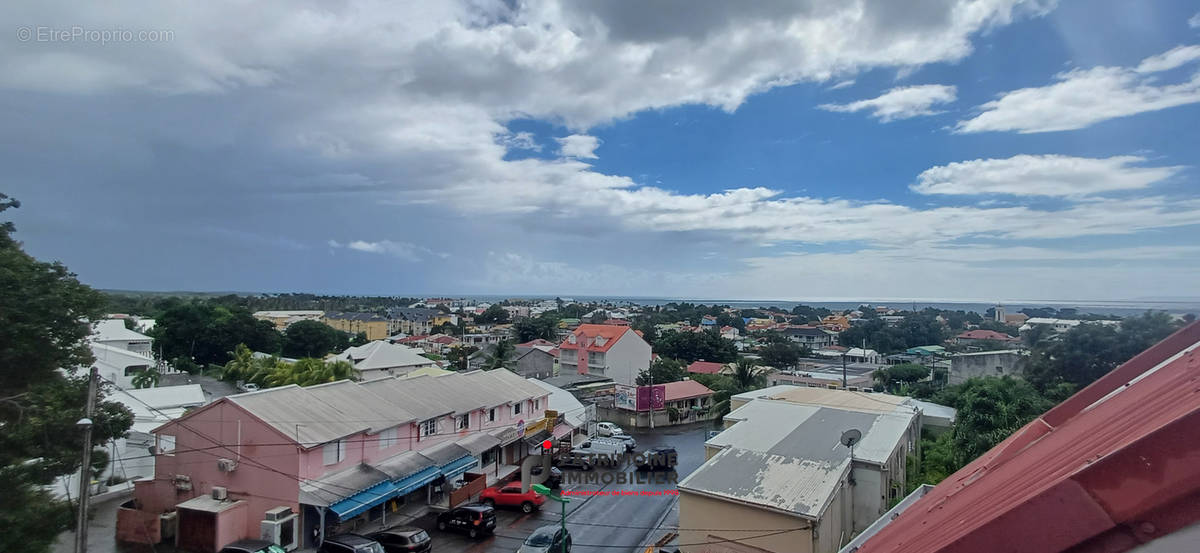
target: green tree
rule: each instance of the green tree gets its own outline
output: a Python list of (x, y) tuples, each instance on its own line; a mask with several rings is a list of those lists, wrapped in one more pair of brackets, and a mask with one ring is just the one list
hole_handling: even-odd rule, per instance
[(280, 350), (281, 335), (270, 322), (255, 319), (244, 307), (222, 305), (214, 301), (193, 301), (178, 304), (164, 311), (158, 319), (152, 333), (166, 358), (186, 357), (202, 366), (210, 364), (223, 364), (229, 359), (228, 355), (238, 343), (244, 343), (253, 350), (274, 354)]
[(1071, 391), (1081, 389), (1176, 330), (1179, 326), (1165, 313), (1149, 312), (1140, 316), (1123, 319), (1119, 327), (1095, 323), (1083, 323), (1051, 339), (1042, 340), (1033, 350), (1026, 368), (1026, 378), (1045, 394), (1055, 398)]
[(1039, 395), (1035, 388), (1023, 380), (1006, 376), (1001, 378), (991, 377), (968, 379), (957, 392), (957, 419), (953, 439), (955, 463), (961, 467), (986, 452), (1026, 424), (1052, 407), (1053, 403)]
[(484, 370), (492, 370), (502, 368), (511, 368), (512, 363), (515, 356), (515, 348), (513, 343), (508, 340), (502, 340), (495, 344), (491, 352), (485, 356), (483, 366)]
[(354, 378), (354, 370), (352, 365), (348, 362), (341, 360), (327, 362), (321, 359), (311, 358), (303, 358), (291, 363), (279, 363), (270, 374), (266, 377), (265, 382), (268, 387), (274, 387), (290, 385), (308, 386), (350, 379)]
[(330, 353), (343, 351), (350, 345), (347, 334), (318, 321), (305, 320), (293, 323), (284, 331), (282, 343), (282, 355), (290, 358), (313, 357), (323, 357)]
[(643, 340), (652, 346), (654, 346), (659, 336), (658, 330), (651, 319), (643, 317), (635, 320), (631, 326), (636, 331), (641, 331)]
[(557, 336), (558, 319), (541, 316), (534, 318), (528, 318), (522, 319), (514, 323), (513, 328), (518, 343), (523, 343), (538, 339), (550, 340), (551, 341), (555, 340)]
[(735, 361), (737, 357), (736, 345), (730, 340), (721, 337), (715, 332), (671, 332), (664, 333), (655, 343), (655, 350), (661, 356), (680, 360), (689, 363), (702, 359), (708, 361), (726, 363)]
[(467, 370), (469, 357), (476, 352), (479, 351), (479, 347), (468, 345), (460, 345), (454, 347), (447, 351), (446, 358), (452, 365), (457, 370), (463, 371)]
[(740, 393), (760, 388), (766, 385), (766, 375), (756, 364), (754, 360), (747, 358), (739, 358), (733, 368), (733, 371), (731, 375), (736, 393)]
[(362, 346), (366, 344), (370, 341), (367, 336), (365, 332), (359, 332), (352, 336), (349, 340), (349, 346), (354, 347)]
[(685, 366), (682, 362), (678, 360), (660, 357), (653, 362), (648, 369), (640, 372), (636, 379), (636, 383), (640, 386), (648, 385), (652, 382), (655, 384), (664, 384), (670, 382), (681, 381), (688, 374)]
[(150, 367), (138, 372), (131, 380), (132, 385), (137, 389), (150, 388), (158, 385), (160, 378), (160, 374), (156, 367)]
[(496, 324), (507, 323), (509, 320), (509, 313), (499, 303), (490, 305), (482, 314), (476, 316), (475, 321), (481, 324)]
[[(81, 321), (98, 319), (106, 302), (105, 297), (79, 282), (62, 264), (41, 262), (24, 252), (11, 235), (16, 230), (11, 222), (0, 223), (0, 324), (0, 426), (0, 525), (0, 551), (47, 552), (59, 533), (72, 527), (72, 506), (55, 498), (43, 489), (57, 477), (78, 471), (83, 437), (75, 423), (85, 415), (88, 380), (78, 375), (78, 368), (90, 366), (93, 360), (86, 339), (91, 330)], [(120, 404), (104, 401), (107, 385), (100, 387), (93, 419), (93, 443), (99, 445), (123, 435), (132, 425), (132, 414)], [(0, 212), (21, 205), (0, 193)], [(67, 369), (70, 374), (64, 375), (58, 369)]]
[(786, 340), (771, 343), (761, 349), (759, 354), (764, 364), (775, 368), (784, 369), (790, 368), (794, 366), (799, 362), (801, 355), (801, 348), (795, 344), (785, 339)]

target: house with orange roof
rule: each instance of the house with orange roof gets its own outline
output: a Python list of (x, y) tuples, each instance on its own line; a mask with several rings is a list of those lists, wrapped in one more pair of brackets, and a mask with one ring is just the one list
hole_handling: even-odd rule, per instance
[(611, 378), (616, 383), (632, 385), (641, 371), (649, 368), (652, 354), (650, 345), (636, 332), (629, 327), (623, 326), (592, 324), (580, 324), (559, 346), (560, 374), (573, 373)]

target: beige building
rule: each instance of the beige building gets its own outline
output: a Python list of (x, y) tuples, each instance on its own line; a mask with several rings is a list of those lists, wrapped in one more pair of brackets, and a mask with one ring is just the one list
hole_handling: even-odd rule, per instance
[[(732, 412), (724, 418), (726, 429), (705, 443), (707, 462), (680, 482), (680, 543), (722, 542), (681, 548), (687, 553), (770, 551), (782, 553), (833, 553), (886, 511), (892, 501), (901, 497), (905, 489), (905, 463), (919, 441), (921, 410), (907, 398), (883, 394), (789, 386), (776, 386), (731, 397)], [(851, 450), (840, 442), (843, 432), (854, 429), (863, 435)], [(695, 530), (701, 528), (739, 528), (745, 531)]]
[(378, 340), (383, 340), (389, 337), (389, 319), (372, 313), (340, 312), (331, 312), (325, 314), (322, 321), (330, 327), (352, 334), (365, 333), (367, 340), (373, 341)]
[(295, 322), (306, 320), (320, 321), (324, 315), (324, 311), (316, 310), (269, 310), (265, 311), (258, 311), (252, 314), (256, 319), (268, 321), (275, 325), (276, 329), (282, 331)]

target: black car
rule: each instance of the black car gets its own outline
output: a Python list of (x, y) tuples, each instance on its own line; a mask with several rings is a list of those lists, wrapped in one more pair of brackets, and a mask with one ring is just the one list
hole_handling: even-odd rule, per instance
[(425, 530), (419, 528), (406, 526), (397, 526), (383, 531), (371, 534), (367, 537), (378, 542), (387, 553), (424, 553), (430, 551), (432, 540)]
[[(550, 470), (550, 475), (544, 483), (551, 488), (559, 488), (562, 482), (563, 474), (561, 470), (553, 466)], [(530, 472), (531, 476), (537, 476), (542, 474), (543, 467), (540, 465), (536, 465), (530, 468)]]
[(342, 534), (326, 538), (322, 543), (319, 549), (320, 553), (385, 553), (384, 549), (378, 542), (363, 536), (355, 534)]
[(574, 452), (567, 452), (560, 455), (554, 459), (554, 464), (559, 467), (566, 468), (577, 468), (584, 471), (588, 471), (592, 469), (595, 463), (590, 454), (585, 454)]
[(636, 456), (635, 461), (638, 470), (646, 470), (650, 471), (659, 470), (673, 470), (677, 463), (677, 453), (674, 447), (656, 447), (647, 450), (643, 453)]
[(493, 533), (496, 525), (495, 511), (493, 507), (481, 504), (468, 504), (442, 512), (437, 517), (437, 528), (442, 531), (452, 530), (464, 533), (473, 538)]
[(268, 541), (255, 539), (244, 539), (229, 544), (222, 548), (219, 553), (284, 553), (284, 549)]
[(559, 553), (564, 551), (563, 546), (565, 541), (565, 551), (570, 553), (572, 540), (570, 533), (557, 525), (547, 525), (537, 529), (527, 538), (516, 553)]

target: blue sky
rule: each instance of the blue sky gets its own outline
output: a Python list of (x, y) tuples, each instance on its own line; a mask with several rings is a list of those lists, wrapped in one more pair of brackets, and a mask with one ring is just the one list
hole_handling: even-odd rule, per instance
[[(183, 7), (133, 3), (79, 7), (54, 2), (0, 7), (15, 30), (0, 40), (4, 192), (23, 201), (12, 216), (30, 253), (65, 262), (87, 283), (104, 288), (410, 294), (588, 294), (753, 299), (892, 298), (1092, 300), (1200, 296), (1200, 172), (1200, 14), (1191, 2), (940, 0), (898, 6), (888, 1), (781, 3), (663, 2), (647, 6), (602, 2), (408, 4), (347, 2), (265, 2), (251, 15), (221, 1)], [(47, 38), (64, 29), (86, 31), (68, 40)], [(107, 43), (94, 38), (105, 31), (121, 31)]]

